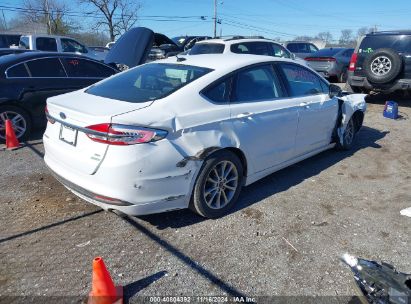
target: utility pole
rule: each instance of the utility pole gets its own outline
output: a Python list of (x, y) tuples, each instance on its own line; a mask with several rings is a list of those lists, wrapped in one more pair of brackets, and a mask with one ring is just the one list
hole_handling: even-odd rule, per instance
[(50, 16), (49, 5), (48, 0), (45, 0), (46, 12), (47, 25), (48, 29), (48, 34), (51, 34), (51, 25)]
[(214, 0), (214, 38), (216, 37), (217, 31), (217, 0)]
[(7, 22), (5, 17), (4, 10), (2, 10), (2, 14), (4, 23), (4, 29), (7, 30)]

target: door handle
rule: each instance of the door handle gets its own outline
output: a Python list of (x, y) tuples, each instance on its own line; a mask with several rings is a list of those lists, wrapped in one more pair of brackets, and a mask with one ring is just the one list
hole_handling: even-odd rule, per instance
[(251, 117), (254, 113), (249, 112), (245, 112), (240, 114), (239, 115), (238, 113), (237, 118), (250, 118), (250, 115)]
[(310, 108), (310, 104), (306, 102), (302, 102), (301, 104), (300, 102), (300, 107), (302, 107), (306, 109), (309, 109)]

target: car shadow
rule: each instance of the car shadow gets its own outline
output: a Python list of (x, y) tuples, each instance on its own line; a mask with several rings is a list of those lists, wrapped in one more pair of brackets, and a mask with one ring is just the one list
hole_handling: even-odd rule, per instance
[(394, 101), (398, 103), (399, 107), (406, 107), (410, 108), (411, 106), (411, 92), (408, 96), (401, 92), (396, 92), (388, 94), (380, 92), (373, 92), (365, 97), (365, 101), (368, 103), (376, 104), (380, 104), (384, 105), (386, 101)]
[[(276, 172), (243, 189), (237, 204), (229, 213), (230, 214), (237, 212), (277, 193), (283, 192), (296, 185), (316, 175), (344, 159), (351, 156), (361, 149), (369, 148), (380, 149), (381, 147), (377, 142), (386, 136), (390, 132), (386, 131), (382, 132), (373, 128), (364, 126), (356, 137), (356, 141), (352, 149), (348, 151), (342, 151), (328, 150), (303, 161)], [(165, 213), (142, 216), (138, 217), (160, 230), (170, 228), (179, 228), (195, 224), (205, 220), (204, 218), (188, 210), (180, 210)]]

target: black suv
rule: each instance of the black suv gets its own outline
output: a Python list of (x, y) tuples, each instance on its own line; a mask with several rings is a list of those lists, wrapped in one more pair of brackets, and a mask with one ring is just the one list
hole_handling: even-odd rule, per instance
[(386, 93), (390, 93), (396, 91), (407, 91), (411, 90), (411, 30), (407, 31), (376, 32), (365, 35), (360, 40), (351, 59), (348, 72), (348, 81), (347, 79), (348, 88), (355, 92), (382, 91)]

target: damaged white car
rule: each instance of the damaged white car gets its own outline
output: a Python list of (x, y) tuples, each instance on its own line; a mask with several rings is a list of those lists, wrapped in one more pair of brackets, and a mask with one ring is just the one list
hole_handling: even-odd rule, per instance
[(292, 60), (265, 56), (199, 55), (184, 57), (175, 57), (139, 66), (111, 77), (83, 90), (50, 98), (47, 107), (48, 125), (44, 135), (45, 161), (58, 180), (78, 196), (107, 210), (116, 210), (131, 215), (141, 215), (190, 207), (201, 215), (212, 218), (221, 216), (235, 205), (242, 188), (276, 171), (333, 147), (348, 149), (353, 145), (354, 136), (362, 126), (366, 105), (363, 95), (350, 95), (342, 97), (339, 87), (331, 85), (314, 71)]

